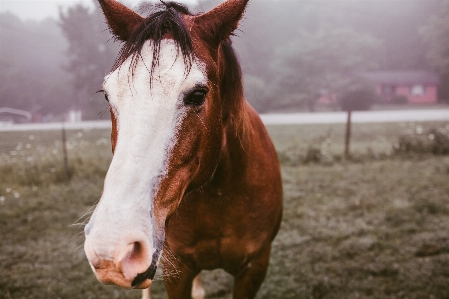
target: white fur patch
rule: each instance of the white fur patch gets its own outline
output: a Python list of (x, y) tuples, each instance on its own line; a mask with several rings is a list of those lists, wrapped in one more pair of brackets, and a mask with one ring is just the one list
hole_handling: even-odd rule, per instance
[(151, 89), (149, 68), (152, 64), (153, 49), (151, 41), (147, 41), (142, 50), (143, 61), (139, 59), (133, 76), (130, 69), (131, 58), (124, 62), (122, 66), (107, 76), (103, 86), (117, 119), (118, 138), (113, 158), (105, 180), (103, 195), (91, 219), (91, 231), (88, 236), (99, 257), (106, 260), (112, 260), (117, 243), (123, 238), (123, 234), (132, 230), (146, 233), (149, 243), (148, 261), (151, 261), (151, 256), (156, 249), (153, 243), (154, 236), (152, 202), (159, 183), (166, 173), (167, 164), (172, 149), (177, 140), (177, 133), (188, 108), (183, 105), (184, 94), (198, 84), (207, 84), (207, 78), (204, 73), (204, 68), (200, 62), (194, 60), (190, 73), (186, 76), (183, 58), (172, 40), (162, 40), (160, 50), (159, 65), (154, 68)]

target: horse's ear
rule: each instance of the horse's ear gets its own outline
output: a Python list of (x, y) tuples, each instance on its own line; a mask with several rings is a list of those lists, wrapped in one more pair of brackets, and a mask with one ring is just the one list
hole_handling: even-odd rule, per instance
[(227, 38), (236, 30), (245, 10), (247, 4), (249, 0), (228, 0), (210, 11), (201, 15), (195, 16), (194, 19), (195, 25), (200, 27), (199, 31), (206, 40), (218, 43), (222, 40)]
[(127, 41), (131, 35), (141, 24), (145, 19), (124, 5), (120, 3), (115, 0), (98, 0), (103, 12), (105, 16), (109, 27), (111, 31), (119, 40), (123, 41)]

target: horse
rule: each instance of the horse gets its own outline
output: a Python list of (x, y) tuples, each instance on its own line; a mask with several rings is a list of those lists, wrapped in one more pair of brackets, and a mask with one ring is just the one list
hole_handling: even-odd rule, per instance
[(127, 289), (148, 289), (154, 279), (157, 267), (161, 264), (164, 281), (169, 298), (191, 298), (192, 292), (204, 296), (199, 274), (202, 270), (223, 269), (234, 277), (233, 298), (254, 298), (266, 275), (271, 249), (271, 244), (279, 229), (282, 216), (282, 188), (279, 164), (273, 144), (260, 118), (244, 97), (241, 68), (232, 46), (231, 38), (246, 8), (248, 0), (228, 0), (205, 13), (192, 14), (185, 6), (172, 2), (155, 3), (150, 15), (145, 18), (115, 0), (98, 0), (111, 33), (123, 44), (116, 61), (103, 83), (102, 90), (110, 107), (112, 127), (111, 138), (113, 157), (106, 175), (102, 194), (84, 230), (85, 235), (84, 250), (90, 265), (98, 280), (106, 284), (114, 284)]

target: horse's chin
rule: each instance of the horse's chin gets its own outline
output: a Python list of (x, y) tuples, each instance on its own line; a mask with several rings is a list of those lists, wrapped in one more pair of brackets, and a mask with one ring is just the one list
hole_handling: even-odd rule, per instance
[(134, 278), (129, 278), (125, 277), (124, 273), (118, 269), (114, 263), (110, 261), (102, 261), (101, 264), (98, 264), (92, 267), (98, 281), (104, 284), (109, 285), (116, 285), (125, 289), (144, 289), (148, 288), (152, 284), (152, 280), (147, 279), (138, 285), (133, 287), (132, 284)]

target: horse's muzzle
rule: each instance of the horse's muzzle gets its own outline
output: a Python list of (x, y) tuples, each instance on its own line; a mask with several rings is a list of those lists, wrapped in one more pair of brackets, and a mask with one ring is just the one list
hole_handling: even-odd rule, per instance
[[(144, 233), (128, 232), (121, 238), (112, 238), (108, 240), (105, 238), (95, 238), (95, 234), (90, 234), (86, 237), (85, 246), (85, 252), (91, 266), (98, 280), (105, 284), (114, 284), (127, 289), (136, 288), (147, 288), (150, 286), (156, 270), (158, 257), (155, 261), (154, 258), (155, 254), (159, 257), (158, 249), (154, 253), (151, 244), (146, 239)], [(112, 240), (120, 240), (116, 242), (109, 241)]]

